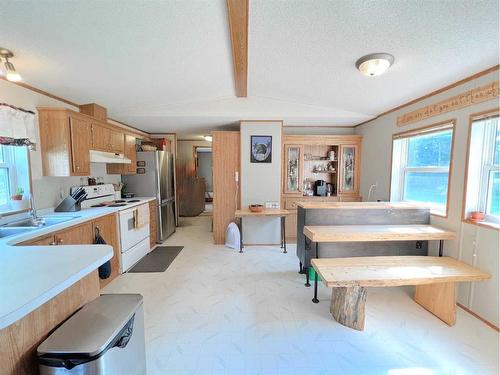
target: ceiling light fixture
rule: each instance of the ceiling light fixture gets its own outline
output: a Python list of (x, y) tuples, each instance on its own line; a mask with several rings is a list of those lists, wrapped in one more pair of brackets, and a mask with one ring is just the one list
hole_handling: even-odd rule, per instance
[(204, 141), (211, 142), (212, 142), (212, 138), (213, 139), (211, 135), (206, 135), (202, 137), (206, 140)]
[(357, 60), (355, 65), (358, 70), (365, 75), (370, 76), (377, 76), (383, 74), (394, 62), (394, 56), (387, 53), (372, 53), (374, 54), (369, 54), (362, 57)]
[(18, 82), (22, 80), (22, 79), (21, 75), (17, 72), (13, 64), (8, 60), (13, 57), (14, 57), (14, 54), (9, 50), (5, 48), (0, 48), (0, 57), (4, 59), (5, 61), (4, 65), (6, 70), (5, 75), (7, 80), (13, 82)]

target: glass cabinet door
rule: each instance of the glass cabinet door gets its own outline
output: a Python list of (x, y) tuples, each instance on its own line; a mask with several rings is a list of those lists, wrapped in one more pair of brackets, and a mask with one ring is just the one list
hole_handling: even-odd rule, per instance
[(357, 193), (358, 191), (357, 171), (356, 158), (358, 157), (357, 153), (358, 149), (358, 145), (340, 145), (340, 163), (339, 167), (340, 171), (340, 193)]
[(292, 145), (285, 145), (285, 154), (286, 172), (284, 188), (284, 193), (301, 193), (302, 189), (302, 146)]

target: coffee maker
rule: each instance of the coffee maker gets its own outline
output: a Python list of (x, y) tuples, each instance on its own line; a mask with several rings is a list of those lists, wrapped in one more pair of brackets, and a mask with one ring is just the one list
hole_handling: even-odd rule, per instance
[(314, 186), (314, 195), (317, 196), (326, 196), (327, 190), (326, 186), (327, 186), (326, 182), (323, 180), (316, 180)]

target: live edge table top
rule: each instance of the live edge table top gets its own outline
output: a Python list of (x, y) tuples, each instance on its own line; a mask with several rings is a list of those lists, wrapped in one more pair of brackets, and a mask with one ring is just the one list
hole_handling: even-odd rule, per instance
[(489, 279), (491, 275), (456, 259), (448, 257), (414, 256), (379, 256), (375, 257), (335, 258), (312, 259), (312, 265), (321, 277), (327, 287), (350, 287), (354, 286), (367, 287), (385, 287), (409, 285), (421, 285), (437, 283), (472, 281), (477, 281)]
[(253, 212), (248, 209), (242, 209), (240, 210), (236, 210), (235, 212), (235, 216), (236, 218), (247, 217), (258, 217), (271, 216), (280, 217), (289, 215), (292, 213), (288, 210), (282, 209), (265, 209), (261, 212)]
[(307, 237), (313, 242), (361, 242), (384, 241), (409, 241), (413, 240), (417, 241), (434, 240), (451, 240), (456, 238), (455, 232), (442, 229), (438, 227), (430, 225), (326, 225), (324, 226), (305, 226), (303, 233)]

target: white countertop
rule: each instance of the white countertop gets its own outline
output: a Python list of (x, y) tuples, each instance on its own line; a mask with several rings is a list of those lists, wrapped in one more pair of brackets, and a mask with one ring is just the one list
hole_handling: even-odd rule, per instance
[[(120, 207), (90, 208), (75, 212), (55, 213), (50, 210), (44, 210), (38, 215), (43, 216), (69, 216), (77, 218), (68, 221), (0, 239), (0, 264), (2, 268), (0, 274), (0, 329), (4, 328), (28, 314), (99, 267), (113, 256), (113, 248), (108, 245), (69, 245), (47, 246), (15, 246), (16, 244), (60, 230), (119, 211)], [(139, 198), (141, 202), (130, 204), (126, 208), (133, 207), (153, 200), (156, 198)]]

